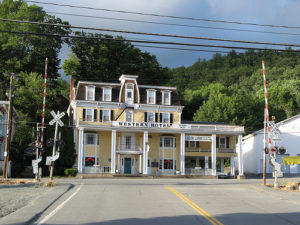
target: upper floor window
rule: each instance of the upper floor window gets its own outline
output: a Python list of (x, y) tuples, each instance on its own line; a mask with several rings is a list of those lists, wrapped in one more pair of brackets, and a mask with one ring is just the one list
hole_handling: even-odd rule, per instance
[(171, 103), (171, 92), (169, 91), (163, 91), (162, 94), (162, 104), (166, 105), (170, 105)]
[(125, 122), (133, 122), (133, 111), (131, 110), (126, 110), (125, 113)]
[(127, 83), (126, 86), (126, 91), (125, 102), (129, 103), (133, 103), (134, 97), (134, 84), (130, 83)]
[(161, 113), (161, 122), (164, 123), (170, 123), (170, 113)]
[(231, 147), (229, 145), (229, 137), (223, 136), (219, 136), (221, 137), (217, 137), (216, 144), (217, 144), (217, 148), (227, 148)]
[(111, 115), (110, 111), (111, 110), (102, 110), (102, 121), (110, 121), (110, 113)]
[(167, 136), (161, 136), (160, 139), (160, 147), (165, 147), (169, 148), (176, 147), (176, 139), (175, 137)]
[(93, 86), (87, 86), (86, 89), (86, 100), (90, 100), (94, 101), (95, 99), (95, 87)]
[(103, 87), (103, 101), (111, 101), (112, 95), (112, 88), (110, 87)]
[(87, 109), (83, 109), (83, 117), (84, 121), (88, 121), (91, 122), (97, 119), (97, 110), (96, 110), (89, 108), (85, 108)]
[(147, 122), (149, 122), (154, 123), (155, 121), (155, 113), (153, 112), (147, 112)]
[(155, 104), (156, 102), (156, 91), (154, 90), (147, 90), (147, 104)]

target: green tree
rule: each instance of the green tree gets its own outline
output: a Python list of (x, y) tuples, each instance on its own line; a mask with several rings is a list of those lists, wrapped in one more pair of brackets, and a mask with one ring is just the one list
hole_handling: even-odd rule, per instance
[(139, 84), (162, 84), (167, 83), (167, 69), (162, 67), (158, 62), (155, 56), (136, 48), (121, 37), (113, 38), (112, 36), (99, 34), (87, 34), (83, 32), (77, 32), (77, 35), (85, 36), (87, 38), (74, 39), (70, 40), (71, 53), (68, 59), (64, 62), (63, 67), (65, 74), (73, 76), (76, 80), (78, 80), (109, 82), (117, 82), (121, 74), (126, 74), (139, 75)]

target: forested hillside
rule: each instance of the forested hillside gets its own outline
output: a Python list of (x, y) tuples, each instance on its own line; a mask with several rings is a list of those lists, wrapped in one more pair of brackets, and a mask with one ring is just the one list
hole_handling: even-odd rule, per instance
[(277, 121), (285, 119), (297, 114), (300, 112), (300, 57), (299, 53), (293, 51), (281, 52), (267, 51), (248, 51), (244, 53), (237, 53), (233, 51), (226, 55), (215, 54), (211, 60), (200, 59), (191, 66), (186, 68), (182, 67), (175, 68), (169, 71), (171, 78), (168, 85), (176, 86), (180, 92), (182, 104), (186, 106), (183, 115), (183, 120), (208, 121), (229, 123), (231, 124), (244, 125), (247, 133), (263, 127), (264, 109), (264, 97), (262, 69), (262, 60), (265, 60), (266, 70), (270, 115), (274, 115)]

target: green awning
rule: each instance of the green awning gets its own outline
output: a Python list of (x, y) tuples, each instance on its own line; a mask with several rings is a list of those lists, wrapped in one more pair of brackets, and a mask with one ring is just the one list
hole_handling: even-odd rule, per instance
[(300, 156), (293, 156), (291, 157), (283, 157), (284, 166), (285, 165), (293, 165), (300, 164)]

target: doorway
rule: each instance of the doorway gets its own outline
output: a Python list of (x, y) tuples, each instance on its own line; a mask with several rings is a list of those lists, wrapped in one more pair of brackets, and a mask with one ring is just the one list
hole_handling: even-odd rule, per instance
[(131, 172), (131, 162), (132, 164), (131, 160), (133, 159), (129, 158), (124, 158), (124, 174), (131, 174), (132, 170)]

